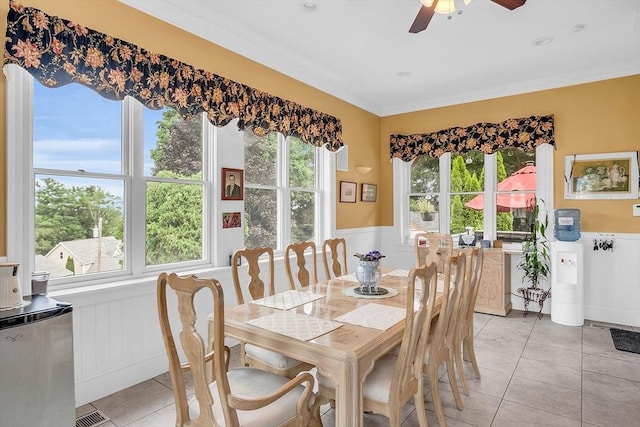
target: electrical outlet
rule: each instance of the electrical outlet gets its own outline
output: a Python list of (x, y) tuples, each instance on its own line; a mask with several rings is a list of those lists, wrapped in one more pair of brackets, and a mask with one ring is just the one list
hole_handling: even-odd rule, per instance
[(636, 204), (632, 205), (632, 215), (638, 217), (640, 217), (640, 204)]

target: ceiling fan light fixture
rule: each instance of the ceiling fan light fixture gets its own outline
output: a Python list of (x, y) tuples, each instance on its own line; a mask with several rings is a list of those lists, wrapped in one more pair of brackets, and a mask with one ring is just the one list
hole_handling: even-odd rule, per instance
[[(434, 10), (435, 13), (449, 15), (456, 13), (461, 14), (463, 10), (456, 7), (456, 0), (439, 0)], [(420, 0), (421, 3), (426, 7), (430, 8), (433, 4), (434, 0)], [(464, 0), (464, 4), (467, 5), (474, 0)]]

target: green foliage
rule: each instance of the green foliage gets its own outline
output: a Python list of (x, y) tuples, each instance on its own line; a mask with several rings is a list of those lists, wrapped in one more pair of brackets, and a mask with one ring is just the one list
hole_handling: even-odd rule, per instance
[(103, 218), (103, 235), (123, 239), (123, 216), (120, 208), (121, 200), (117, 197), (96, 186), (68, 187), (52, 178), (45, 178), (38, 182), (36, 188), (35, 229), (35, 249), (37, 254), (45, 255), (57, 244), (64, 241), (79, 240), (93, 237), (93, 228), (97, 226), (98, 218)]
[(163, 112), (162, 120), (157, 122), (158, 128), (156, 133), (157, 139), (156, 148), (152, 149), (150, 154), (155, 163), (151, 173), (156, 176), (162, 171), (170, 171), (188, 177), (202, 172), (202, 116), (198, 115), (190, 121), (184, 121), (180, 115), (173, 109), (168, 109)]
[[(146, 234), (146, 265), (154, 265), (179, 261), (196, 260), (202, 258), (202, 236), (203, 232), (202, 205), (203, 190), (200, 184), (178, 184), (162, 182), (149, 182), (147, 189)], [(158, 172), (158, 177), (171, 178), (184, 178), (186, 177), (167, 171)]]
[(68, 270), (74, 273), (75, 275), (75, 264), (73, 258), (70, 256), (67, 257), (65, 268)]
[(450, 227), (451, 231), (451, 234), (455, 234), (464, 232), (466, 224), (464, 217), (464, 211), (465, 209), (463, 205), (462, 199), (460, 195), (455, 195), (452, 197), (451, 210), (451, 223)]
[(410, 211), (417, 212), (435, 212), (436, 209), (433, 203), (429, 200), (423, 197), (413, 198), (410, 201)]
[(502, 153), (499, 150), (496, 154), (497, 174), (497, 182), (501, 182), (503, 180), (507, 177), (507, 173), (506, 170)]
[[(245, 246), (250, 247), (266, 246), (277, 247), (277, 220), (278, 216), (276, 190), (263, 188), (245, 188), (245, 221), (246, 225)], [(245, 133), (245, 183), (275, 186), (277, 181), (277, 133), (271, 133), (261, 138), (256, 136), (248, 129)]]
[(496, 221), (497, 225), (497, 230), (502, 231), (513, 231), (513, 214), (506, 212), (497, 213)]
[(470, 175), (466, 167), (463, 156), (455, 156), (452, 162), (451, 173), (451, 192), (460, 192), (464, 191), (465, 180), (470, 178)]
[(414, 160), (411, 169), (411, 193), (430, 193), (439, 191), (439, 160), (426, 156), (420, 156)]
[[(517, 266), (524, 271), (523, 282), (527, 280), (532, 288), (538, 288), (540, 281), (547, 279), (550, 271), (550, 254), (546, 232), (548, 228), (549, 222), (548, 214), (546, 212), (542, 220), (539, 215), (540, 207), (537, 199), (534, 199), (534, 203), (531, 208), (533, 212), (534, 221), (531, 226), (531, 233), (529, 237), (523, 244), (523, 258)], [(544, 204), (544, 200), (540, 199), (540, 203)]]

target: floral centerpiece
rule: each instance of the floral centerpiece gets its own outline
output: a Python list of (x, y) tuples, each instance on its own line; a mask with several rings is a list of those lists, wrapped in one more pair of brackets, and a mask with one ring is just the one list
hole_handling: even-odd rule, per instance
[(360, 259), (359, 260), (356, 272), (356, 277), (361, 286), (360, 289), (360, 293), (367, 294), (376, 295), (378, 290), (378, 284), (382, 278), (380, 264), (380, 258), (386, 257), (378, 251), (371, 251), (365, 254), (357, 253), (353, 255)]
[(386, 256), (382, 255), (379, 251), (371, 251), (365, 254), (356, 253), (353, 255), (357, 257), (362, 261), (377, 261)]

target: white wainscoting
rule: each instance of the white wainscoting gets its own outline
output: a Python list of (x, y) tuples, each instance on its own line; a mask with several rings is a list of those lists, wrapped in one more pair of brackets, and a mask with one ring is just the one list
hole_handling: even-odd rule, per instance
[[(583, 233), (579, 241), (584, 247), (584, 319), (640, 327), (640, 234)], [(384, 262), (399, 268), (411, 268), (414, 264), (413, 245), (403, 245), (399, 235), (394, 227), (380, 227), (384, 253), (387, 257)], [(520, 258), (517, 254), (507, 257), (511, 265), (511, 292), (523, 286), (521, 271), (517, 268)], [(614, 240), (614, 251), (593, 250), (593, 239)], [(518, 310), (523, 310), (523, 299), (512, 294), (512, 308)], [(544, 304), (543, 313), (549, 314), (553, 297)], [(537, 303), (530, 303), (529, 310), (538, 311)]]
[[(584, 313), (586, 319), (640, 327), (640, 234), (582, 233), (580, 241), (584, 247), (584, 302), (585, 306)], [(594, 240), (614, 240), (613, 250), (606, 251), (600, 250), (594, 251)]]

